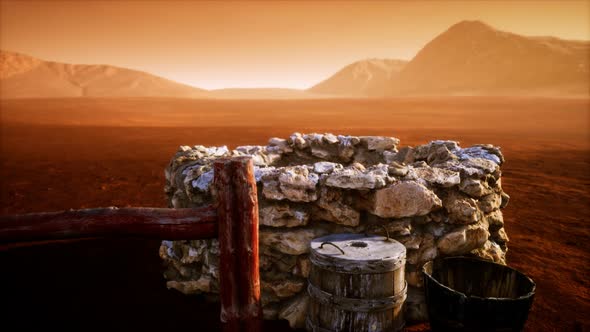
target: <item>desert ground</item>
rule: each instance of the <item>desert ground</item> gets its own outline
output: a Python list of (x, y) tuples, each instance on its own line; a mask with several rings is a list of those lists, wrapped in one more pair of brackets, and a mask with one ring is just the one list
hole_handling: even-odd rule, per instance
[[(510, 237), (508, 263), (532, 277), (538, 285), (535, 300), (525, 331), (590, 331), (590, 264), (590, 100), (586, 98), (561, 99), (524, 97), (433, 97), (428, 98), (288, 100), (106, 99), (85, 98), (10, 100), (0, 100), (1, 186), (1, 214), (8, 214), (108, 206), (143, 206), (166, 207), (163, 169), (179, 145), (225, 145), (264, 144), (271, 136), (285, 137), (294, 132), (328, 132), (358, 135), (386, 135), (401, 138), (401, 146), (422, 144), (434, 139), (460, 140), (462, 146), (485, 142), (501, 146), (506, 158), (502, 183), (511, 200), (504, 212), (507, 232)], [(199, 297), (187, 297), (166, 288), (160, 270), (157, 241), (130, 239), (96, 239), (5, 250), (1, 251), (3, 301), (10, 304), (2, 316), (21, 327), (66, 328), (92, 330), (131, 330), (178, 329), (209, 330), (218, 328), (218, 307)], [(269, 331), (286, 330), (287, 324), (273, 322), (265, 325)], [(409, 328), (413, 331), (429, 331), (425, 324)]]

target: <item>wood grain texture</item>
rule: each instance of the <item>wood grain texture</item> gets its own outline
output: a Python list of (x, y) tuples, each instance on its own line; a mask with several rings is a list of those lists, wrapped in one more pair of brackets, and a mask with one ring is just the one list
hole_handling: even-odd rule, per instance
[[(312, 267), (310, 273), (308, 291), (311, 298), (309, 315), (306, 324), (309, 331), (399, 331), (404, 326), (403, 313), (403, 304), (406, 298), (405, 265), (405, 247), (397, 242), (383, 241), (383, 237), (366, 236), (358, 234), (337, 234), (313, 240), (311, 246)], [(320, 246), (328, 240), (343, 250), (341, 251), (330, 246)]]
[(236, 244), (234, 227), (236, 223), (237, 215), (235, 208), (235, 193), (232, 187), (232, 180), (233, 174), (230, 159), (220, 159), (215, 161), (214, 166), (214, 178), (213, 182), (217, 207), (219, 226), (219, 236), (220, 260), (219, 273), (221, 309), (220, 318), (223, 330), (227, 332), (235, 332), (239, 331), (239, 308), (237, 284), (237, 276), (236, 266), (237, 260), (235, 242)]
[(368, 236), (361, 234), (334, 234), (314, 239), (310, 242), (310, 259), (314, 265), (336, 272), (347, 273), (358, 273), (362, 274), (373, 273), (383, 273), (395, 270), (405, 264), (405, 247), (399, 242), (392, 240), (387, 240), (382, 236)]
[(233, 188), (236, 196), (235, 209), (237, 216), (237, 224), (234, 230), (237, 252), (237, 272), (240, 276), (237, 283), (240, 309), (241, 330), (251, 332), (261, 331), (262, 315), (259, 267), (259, 220), (257, 190), (252, 157), (237, 157), (232, 159), (231, 163), (233, 171)]
[(175, 209), (157, 208), (102, 208), (25, 214), (0, 217), (0, 243), (5, 244), (10, 243), (103, 237), (138, 237), (170, 240), (203, 239), (216, 237), (218, 229), (217, 224), (217, 213), (211, 205), (200, 208)]

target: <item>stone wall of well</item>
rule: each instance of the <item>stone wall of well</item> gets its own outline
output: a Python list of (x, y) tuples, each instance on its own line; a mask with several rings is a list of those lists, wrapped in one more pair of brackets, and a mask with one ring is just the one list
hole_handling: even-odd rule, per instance
[[(408, 297), (406, 301), (406, 319), (412, 321), (427, 320), (420, 269), (424, 263), (439, 256), (474, 255), (505, 264), (507, 238), (500, 209), (506, 206), (509, 198), (502, 190), (500, 166), (504, 160), (499, 148), (491, 145), (477, 145), (463, 149), (455, 141), (435, 141), (419, 146), (398, 148), (399, 140), (392, 137), (334, 135), (330, 134), (294, 134), (286, 139), (271, 138), (267, 146), (243, 146), (230, 151), (227, 147), (181, 146), (166, 170), (166, 191), (171, 206), (177, 208), (195, 207), (212, 202), (213, 161), (220, 157), (249, 155), (253, 157), (258, 190), (260, 221), (260, 264), (262, 299), (265, 319), (287, 319), (293, 327), (303, 327), (308, 300), (306, 286), (310, 265), (308, 256), (310, 239), (332, 233), (361, 233), (384, 234), (385, 227), (391, 236), (407, 247), (406, 279), (408, 283)], [(165, 274), (168, 286), (186, 294), (218, 293), (218, 240), (196, 240), (192, 241), (163, 241), (159, 252), (167, 267)]]

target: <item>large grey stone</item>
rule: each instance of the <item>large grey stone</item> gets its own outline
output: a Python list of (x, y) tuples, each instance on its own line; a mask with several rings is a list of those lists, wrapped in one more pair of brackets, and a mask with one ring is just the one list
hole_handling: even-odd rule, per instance
[(502, 197), (500, 194), (492, 193), (481, 198), (478, 203), (479, 208), (485, 213), (490, 213), (500, 208), (502, 201)]
[(436, 243), (433, 235), (429, 234), (424, 234), (421, 239), (419, 246), (417, 250), (409, 250), (406, 258), (408, 263), (421, 266), (425, 262), (433, 260), (438, 256), (438, 251)]
[(284, 154), (285, 153), (289, 153), (293, 152), (293, 148), (289, 144), (289, 142), (285, 139), (279, 138), (273, 137), (275, 138), (271, 138), (268, 142), (268, 146), (270, 149), (270, 151), (276, 151)]
[(504, 228), (499, 228), (499, 229), (491, 231), (491, 238), (493, 241), (501, 246), (505, 246), (509, 240), (509, 238)]
[(314, 166), (314, 172), (320, 174), (333, 172), (335, 170), (340, 170), (344, 168), (341, 164), (331, 162), (327, 162), (323, 161), (325, 162), (318, 162), (314, 163), (313, 168)]
[(315, 219), (328, 221), (347, 226), (358, 226), (360, 219), (360, 213), (348, 205), (343, 202), (341, 190), (323, 187), (320, 192), (320, 196), (316, 203), (318, 208), (314, 210), (313, 214)]
[(395, 162), (401, 164), (410, 164), (415, 161), (414, 150), (412, 147), (406, 147), (408, 146), (400, 148), (398, 152), (384, 151), (383, 154), (385, 162), (389, 164)]
[(440, 168), (425, 166), (427, 167), (422, 167), (413, 169), (417, 178), (423, 179), (427, 182), (434, 185), (439, 185), (446, 188), (454, 186), (459, 184), (461, 180), (458, 172), (450, 170)]
[(389, 163), (388, 171), (390, 175), (397, 177), (403, 177), (407, 175), (411, 166), (410, 166), (393, 161)]
[(482, 247), (471, 251), (471, 254), (483, 259), (489, 260), (498, 263), (506, 265), (505, 257), (505, 253), (500, 246), (496, 243), (492, 241), (486, 241)]
[(295, 166), (283, 168), (279, 170), (275, 170), (271, 173), (261, 178), (263, 190), (262, 189), (263, 197), (274, 200), (287, 200), (295, 202), (309, 202), (317, 199), (316, 186), (320, 177), (316, 174), (310, 171), (306, 166)]
[(442, 147), (446, 148), (449, 151), (454, 151), (458, 149), (458, 143), (454, 141), (436, 140), (430, 142), (427, 144), (415, 147), (414, 150), (414, 156), (416, 160), (427, 160), (429, 156), (434, 153)]
[(424, 215), (442, 206), (441, 200), (431, 191), (424, 186), (414, 181), (408, 181), (406, 182), (397, 182), (385, 188), (377, 190), (374, 195), (373, 202), (370, 212), (382, 218), (397, 218)]
[(446, 211), (447, 210), (449, 218), (447, 222), (454, 223), (462, 223), (466, 224), (475, 223), (483, 219), (483, 215), (478, 206), (478, 202), (474, 199), (467, 196), (456, 191), (451, 191), (443, 200)]
[(491, 161), (498, 165), (502, 165), (504, 158), (502, 154), (498, 148), (491, 145), (477, 145), (468, 148), (458, 149), (454, 152), (461, 160), (470, 159), (483, 159)]
[(495, 229), (501, 228), (504, 226), (503, 215), (501, 211), (499, 210), (495, 210), (485, 215), (484, 218), (486, 221), (490, 226), (490, 228)]
[(291, 135), (287, 141), (288, 144), (297, 148), (298, 149), (303, 149), (309, 146), (309, 143), (304, 139), (302, 134), (300, 133), (295, 133)]
[(430, 150), (426, 160), (429, 165), (438, 165), (445, 162), (450, 161), (457, 160), (458, 158), (448, 147), (443, 145), (444, 146), (439, 146)]
[(260, 217), (259, 218), (261, 225), (277, 227), (294, 227), (307, 225), (309, 218), (309, 214), (306, 210), (299, 208), (293, 208), (289, 205), (280, 203), (260, 208), (259, 213)]
[(326, 185), (333, 187), (351, 189), (371, 189), (380, 188), (386, 185), (389, 180), (388, 175), (388, 169), (387, 165), (377, 165), (363, 171), (355, 167), (350, 167), (332, 172), (326, 179)]
[(360, 139), (362, 143), (366, 145), (367, 149), (371, 151), (377, 151), (381, 152), (385, 150), (390, 150), (394, 149), (399, 143), (399, 139), (393, 137), (375, 136), (361, 136)]
[(476, 179), (470, 178), (464, 178), (459, 185), (459, 189), (463, 192), (472, 197), (477, 198), (490, 194), (492, 191), (490, 187), (487, 182)]
[(440, 252), (446, 255), (460, 255), (465, 254), (484, 245), (490, 235), (484, 224), (480, 224), (466, 225), (458, 227), (443, 236), (438, 240), (437, 245)]
[(313, 238), (327, 234), (326, 230), (320, 229), (302, 229), (285, 230), (273, 229), (261, 229), (259, 233), (259, 237), (261, 245), (268, 246), (285, 254), (292, 255), (301, 255), (309, 252), (309, 244)]

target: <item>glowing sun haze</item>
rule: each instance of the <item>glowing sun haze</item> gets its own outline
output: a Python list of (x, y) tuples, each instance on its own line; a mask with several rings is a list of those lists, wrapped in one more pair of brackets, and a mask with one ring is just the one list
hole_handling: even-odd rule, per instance
[(567, 39), (590, 40), (590, 1), (545, 1), (401, 2), (230, 2), (116, 1), (92, 2), (26, 1), (20, 2), (2, 1), (0, 9), (0, 45), (1, 49), (25, 53), (45, 60), (85, 64), (106, 64), (142, 70), (193, 86), (209, 89), (236, 87), (271, 87), (306, 88), (328, 77), (345, 65), (367, 58), (385, 58), (410, 59), (430, 40), (460, 20), (481, 20), (498, 29), (525, 35), (550, 35)]

